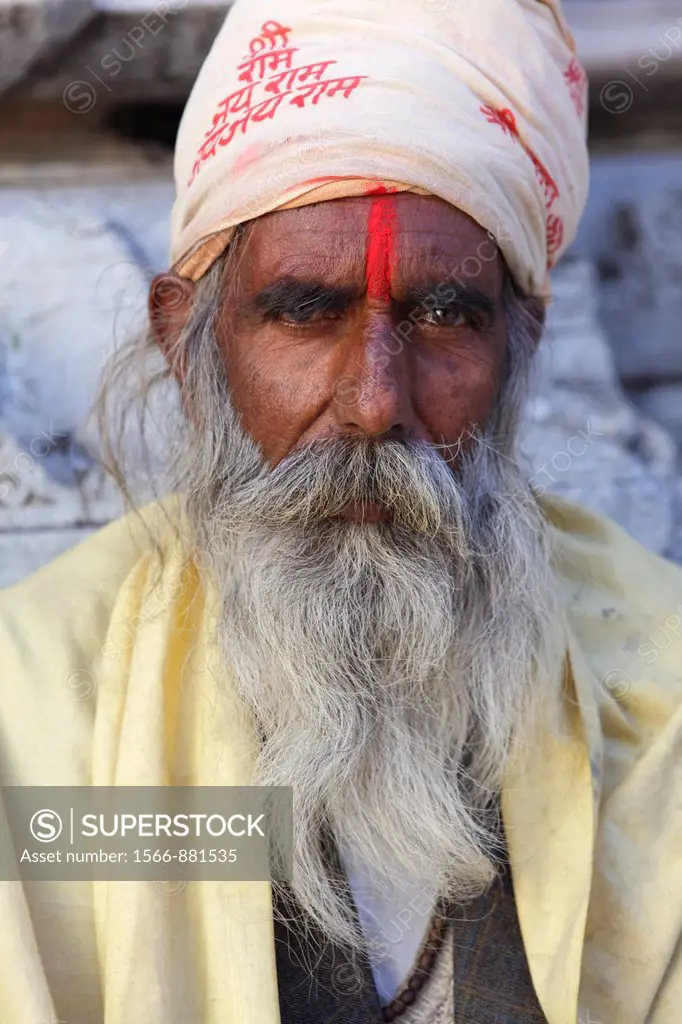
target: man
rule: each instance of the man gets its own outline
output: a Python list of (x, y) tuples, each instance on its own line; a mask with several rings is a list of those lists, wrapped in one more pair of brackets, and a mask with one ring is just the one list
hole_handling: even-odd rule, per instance
[[(681, 572), (644, 551), (606, 519), (533, 493), (516, 453), (517, 434), (549, 293), (548, 272), (573, 237), (587, 191), (584, 78), (556, 0), (460, 0), (456, 5), (368, 0), (238, 0), (200, 74), (178, 134), (172, 270), (153, 281), (148, 334), (116, 359), (103, 396), (149, 407), (155, 386), (168, 383), (182, 398), (177, 416), (165, 405), (169, 499), (106, 529), (1, 598), (1, 708), (2, 782), (17, 785), (291, 785), (294, 793), (294, 877), (291, 885), (193, 882), (169, 899), (145, 884), (3, 884), (0, 956), (0, 1009), (12, 1024), (54, 1019), (74, 1024), (188, 1024), (344, 1021), (674, 1024), (682, 1011), (678, 885), (680, 643), (653, 644), (682, 604)], [(611, 699), (613, 677), (631, 680)]]

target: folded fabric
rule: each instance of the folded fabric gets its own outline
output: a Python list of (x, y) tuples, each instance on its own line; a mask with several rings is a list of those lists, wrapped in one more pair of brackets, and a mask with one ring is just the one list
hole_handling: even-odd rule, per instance
[(557, 0), (459, 0), (452, 4), (429, 0), (288, 0), (236, 0), (201, 70), (185, 110), (176, 143), (175, 170), (177, 196), (172, 220), (172, 256), (176, 272), (197, 280), (231, 241), (236, 226), (271, 211), (342, 197), (372, 194), (379, 187), (392, 191), (409, 190), (441, 197), (473, 217), (496, 241), (516, 279), (527, 292), (548, 297), (548, 272), (574, 237), (587, 195), (586, 78)]

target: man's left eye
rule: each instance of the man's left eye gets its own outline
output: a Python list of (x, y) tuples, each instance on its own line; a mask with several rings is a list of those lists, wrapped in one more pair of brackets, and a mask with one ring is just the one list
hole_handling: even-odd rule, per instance
[(430, 310), (425, 310), (421, 318), (423, 322), (434, 326), (455, 327), (463, 326), (468, 322), (465, 314), (459, 310), (440, 307), (436, 307)]

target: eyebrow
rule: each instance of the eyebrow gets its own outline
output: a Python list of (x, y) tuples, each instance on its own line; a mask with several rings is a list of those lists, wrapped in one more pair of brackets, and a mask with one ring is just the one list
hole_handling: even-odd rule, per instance
[[(283, 278), (262, 289), (251, 299), (249, 306), (252, 312), (266, 318), (273, 318), (307, 305), (310, 312), (343, 312), (361, 296), (357, 288), (345, 286), (332, 286), (315, 279)], [(446, 279), (433, 278), (420, 285), (406, 288), (398, 303), (404, 308), (441, 308), (461, 310), (482, 315), (491, 327), (495, 320), (496, 303), (490, 296), (472, 285), (459, 283)]]
[(359, 297), (356, 288), (328, 285), (316, 279), (304, 280), (284, 278), (263, 289), (254, 296), (250, 303), (251, 310), (265, 317), (274, 317), (304, 306), (309, 307), (311, 312), (341, 312)]

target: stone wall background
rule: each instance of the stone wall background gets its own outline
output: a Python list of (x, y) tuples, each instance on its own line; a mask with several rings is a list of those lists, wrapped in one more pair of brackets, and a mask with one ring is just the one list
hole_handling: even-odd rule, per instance
[[(159, 3), (71, 0), (0, 0), (0, 321), (0, 586), (13, 583), (122, 511), (121, 498), (97, 465), (97, 438), (87, 416), (106, 355), (144, 321), (148, 280), (168, 264), (167, 231), (173, 191), (170, 148), (180, 106), (224, 13), (224, 8), (191, 0), (163, 0)], [(540, 387), (529, 411), (524, 445), (536, 483), (610, 514), (649, 548), (682, 562), (682, 90), (682, 10), (676, 0), (564, 0), (592, 80), (593, 189), (578, 240), (555, 274), (555, 296), (541, 357)]]

